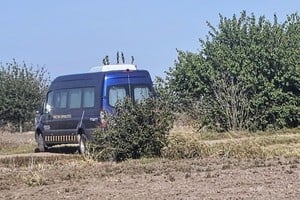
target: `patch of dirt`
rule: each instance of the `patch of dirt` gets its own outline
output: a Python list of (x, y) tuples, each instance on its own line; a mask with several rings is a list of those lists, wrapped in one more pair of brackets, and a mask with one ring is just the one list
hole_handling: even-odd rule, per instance
[(13, 144), (17, 145), (28, 144), (35, 144), (34, 132), (33, 131), (21, 133), (14, 133), (4, 132), (0, 131), (0, 144)]
[(129, 161), (121, 163), (98, 163), (85, 161), (78, 159), (61, 159), (34, 163), (34, 161), (26, 166), (16, 168), (1, 165), (0, 170), (0, 199), (101, 199), (299, 199), (300, 193), (300, 167), (299, 160), (295, 159), (287, 159), (281, 158), (269, 160), (256, 160), (242, 161), (230, 159), (225, 159), (207, 158), (209, 159), (183, 160), (174, 161), (161, 159), (153, 160), (147, 160)]
[[(0, 159), (0, 199), (42, 199), (46, 200), (55, 199), (299, 199), (300, 193), (300, 160), (296, 158), (250, 159), (246, 160), (214, 158), (174, 160), (158, 159), (150, 159), (132, 160), (120, 163), (107, 162), (101, 163), (85, 160), (77, 154), (57, 154), (49, 153), (43, 154), (37, 153), (22, 155), (12, 155), (4, 159)], [(14, 139), (10, 137), (10, 141), (18, 141), (18, 138)], [(24, 142), (24, 138), (19, 141)]]

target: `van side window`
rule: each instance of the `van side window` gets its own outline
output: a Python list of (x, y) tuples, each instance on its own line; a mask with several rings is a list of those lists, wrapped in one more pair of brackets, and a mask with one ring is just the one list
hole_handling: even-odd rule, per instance
[(55, 92), (51, 91), (49, 93), (48, 91), (46, 103), (44, 109), (44, 113), (49, 113), (51, 110), (53, 106), (53, 95), (54, 93)]
[(134, 90), (134, 98), (135, 102), (141, 102), (146, 99), (149, 98), (150, 94), (149, 96), (150, 91), (149, 93), (149, 88), (147, 87), (140, 86), (142, 87), (135, 87)]
[(89, 108), (94, 107), (95, 95), (95, 88), (84, 88), (83, 91), (83, 107), (85, 108)]
[(69, 108), (80, 108), (81, 106), (81, 89), (79, 88), (75, 89), (70, 89), (69, 92)]
[(60, 91), (56, 91), (54, 99), (54, 106), (57, 108), (66, 108), (67, 106), (67, 91), (65, 90), (58, 90)]
[(122, 101), (126, 96), (126, 91), (125, 87), (111, 87), (109, 90), (109, 96), (108, 94), (109, 101), (109, 105), (114, 107), (118, 101)]

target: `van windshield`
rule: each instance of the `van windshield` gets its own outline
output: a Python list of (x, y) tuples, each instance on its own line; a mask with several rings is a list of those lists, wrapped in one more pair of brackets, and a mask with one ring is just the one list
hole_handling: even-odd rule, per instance
[[(109, 105), (113, 107), (115, 107), (116, 103), (120, 101), (123, 101), (125, 97), (131, 97), (134, 102), (138, 102), (139, 103), (150, 97), (150, 90), (148, 86), (139, 85), (131, 86), (131, 90), (133, 87), (133, 91), (129, 90), (128, 86), (124, 86), (116, 86), (110, 87), (108, 93)], [(132, 94), (128, 94), (131, 92), (132, 92)]]
[(54, 92), (53, 91), (49, 91), (47, 95), (47, 99), (45, 104), (44, 105), (44, 111), (42, 112), (46, 113), (49, 113), (53, 107), (53, 96)]

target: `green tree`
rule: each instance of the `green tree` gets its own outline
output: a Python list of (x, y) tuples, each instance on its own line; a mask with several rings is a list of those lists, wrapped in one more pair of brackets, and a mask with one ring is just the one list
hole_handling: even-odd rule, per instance
[(19, 127), (21, 133), (24, 122), (32, 122), (35, 116), (35, 112), (42, 103), (49, 81), (46, 70), (43, 68), (34, 70), (32, 66), (28, 67), (25, 63), (19, 65), (14, 59), (12, 63), (8, 63), (4, 65), (1, 64), (0, 73), (0, 116), (2, 121), (10, 122)]
[[(168, 82), (177, 96), (184, 100), (181, 105), (188, 109), (191, 115), (195, 117), (201, 126), (219, 127), (223, 130), (258, 129), (292, 127), (298, 126), (300, 121), (300, 102), (299, 98), (300, 90), (300, 53), (300, 17), (296, 14), (291, 14), (283, 23), (279, 23), (275, 14), (272, 23), (262, 16), (257, 19), (252, 13), (249, 17), (244, 10), (238, 18), (235, 14), (230, 20), (220, 14), (220, 20), (217, 28), (208, 23), (210, 30), (205, 40), (200, 40), (202, 49), (197, 53), (178, 51), (178, 59), (175, 63), (175, 67), (168, 72)], [(189, 104), (184, 103), (187, 99), (191, 100)]]

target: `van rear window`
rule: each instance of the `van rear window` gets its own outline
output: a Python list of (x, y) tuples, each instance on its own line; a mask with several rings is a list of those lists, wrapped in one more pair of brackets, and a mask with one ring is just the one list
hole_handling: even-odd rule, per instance
[(113, 86), (109, 88), (108, 93), (109, 105), (113, 107), (115, 107), (115, 106), (118, 101), (123, 101), (126, 96), (131, 97), (132, 101), (139, 103), (143, 102), (143, 101), (151, 96), (150, 93), (151, 93), (149, 87), (144, 85), (133, 85), (130, 87), (127, 85), (121, 86)]
[(109, 105), (114, 107), (118, 101), (122, 101), (126, 96), (126, 91), (125, 87), (111, 87), (109, 90)]
[(134, 98), (135, 102), (138, 102), (139, 103), (150, 97), (150, 92), (148, 87), (143, 87), (137, 86), (139, 87), (134, 87)]

